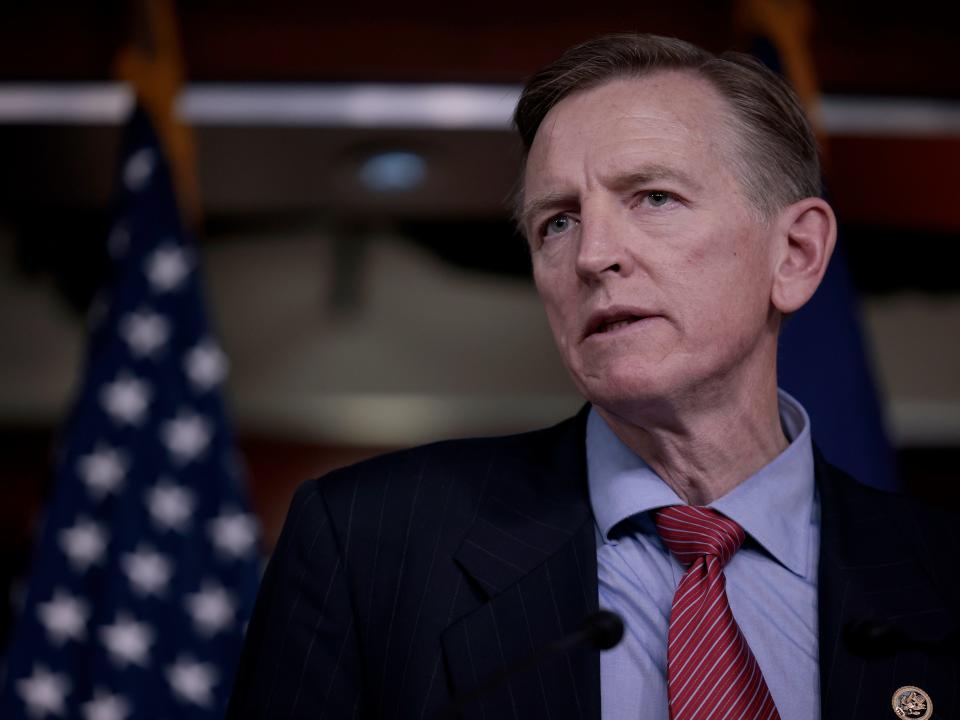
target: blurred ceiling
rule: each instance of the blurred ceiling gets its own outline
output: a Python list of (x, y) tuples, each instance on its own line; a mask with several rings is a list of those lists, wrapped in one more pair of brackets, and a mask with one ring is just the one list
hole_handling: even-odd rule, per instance
[[(573, 43), (604, 32), (636, 30), (675, 35), (717, 51), (749, 42), (735, 32), (733, 1), (675, 0), (671, 3), (613, 2), (561, 6), (537, 0), (520, 4), (494, 0), (479, 6), (432, 1), (411, 3), (232, 2), (195, 0), (176, 3), (188, 81), (200, 89), (213, 82), (267, 89), (299, 82), (318, 87), (339, 83), (436, 83), (499, 84), (507, 94), (530, 73)], [(827, 172), (833, 199), (846, 222), (960, 234), (960, 204), (953, 201), (960, 179), (960, 65), (956, 41), (960, 12), (959, 4), (923, 1), (910, 4), (814, 2), (810, 50), (823, 94), (840, 102), (860, 98), (860, 128), (837, 125), (828, 142)], [(311, 211), (470, 218), (503, 216), (516, 168), (516, 144), (508, 132), (421, 132), (388, 128), (328, 127), (276, 128), (252, 121), (240, 128), (211, 122), (200, 124), (199, 163), (206, 213), (216, 226), (224, 214), (275, 214), (270, 222), (288, 222)], [(10, 5), (0, 15), (0, 85), (110, 81), (112, 57), (124, 38), (144, 36), (137, 26), (136, 3), (116, 1), (87, 4), (57, 1)], [(0, 213), (16, 215), (22, 209), (105, 207), (111, 186), (117, 135), (114, 127), (55, 127), (33, 123), (29, 127), (1, 126), (0, 144), (7, 166), (0, 173)], [(407, 148), (424, 155), (429, 167), (426, 183), (412, 193), (373, 193), (357, 187), (355, 166), (372, 153)], [(951, 130), (917, 135), (883, 129), (882, 119), (890, 113), (890, 101), (917, 100), (952, 115)], [(902, 185), (926, 202), (903, 202)], [(865, 134), (863, 118), (875, 128)]]
[[(534, 0), (522, 3), (489, 0), (481, 5), (431, 1), (416, 2), (323, 3), (287, 0), (260, 1), (184, 0), (177, 4), (189, 77), (192, 81), (267, 82), (394, 81), (518, 82), (571, 44), (601, 33), (633, 30), (678, 36), (718, 52), (736, 44), (731, 0), (673, 0), (669, 3), (643, 1), (564, 4)], [(812, 53), (824, 92), (834, 94), (910, 95), (960, 98), (960, 73), (956, 73), (956, 33), (960, 11), (957, 4), (924, 0), (912, 3), (838, 2), (811, 2), (814, 11)], [(110, 64), (119, 39), (129, 34), (131, 3), (118, 1), (83, 4), (60, 1), (7, 4), (0, 27), (0, 80), (98, 80), (110, 77)]]

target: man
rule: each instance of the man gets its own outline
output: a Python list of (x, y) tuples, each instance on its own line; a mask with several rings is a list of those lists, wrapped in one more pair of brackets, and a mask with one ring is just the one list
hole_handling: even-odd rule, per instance
[[(528, 82), (514, 115), (526, 152), (518, 219), (530, 246), (536, 283), (563, 360), (589, 405), (576, 417), (548, 430), (512, 437), (448, 442), (374, 459), (300, 488), (262, 587), (231, 705), (231, 717), (441, 717), (452, 712), (486, 718), (858, 718), (959, 716), (960, 665), (955, 647), (960, 593), (947, 551), (960, 549), (949, 520), (857, 485), (815, 454), (804, 409), (776, 388), (777, 335), (784, 319), (810, 299), (825, 271), (835, 240), (834, 212), (819, 196), (820, 169), (813, 135), (793, 95), (781, 81), (749, 59), (732, 53), (717, 57), (677, 40), (630, 34), (603, 38), (572, 49)], [(623, 643), (605, 654), (583, 648), (526, 659), (575, 630), (599, 607), (617, 610), (627, 625)]]

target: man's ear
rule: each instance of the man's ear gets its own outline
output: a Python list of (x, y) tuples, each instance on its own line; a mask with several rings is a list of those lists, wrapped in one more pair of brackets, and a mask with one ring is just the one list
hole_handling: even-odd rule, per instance
[(771, 293), (771, 302), (783, 314), (793, 313), (801, 307), (813, 296), (826, 270), (836, 242), (836, 219), (832, 209), (823, 199), (810, 197), (793, 204), (781, 211), (775, 224), (778, 249)]

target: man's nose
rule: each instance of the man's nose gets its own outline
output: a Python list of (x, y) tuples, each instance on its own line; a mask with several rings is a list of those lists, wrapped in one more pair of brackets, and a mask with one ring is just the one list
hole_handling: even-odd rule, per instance
[(584, 212), (581, 217), (578, 252), (576, 260), (576, 272), (584, 282), (591, 283), (600, 280), (608, 274), (624, 274), (629, 272), (630, 260), (624, 244), (624, 228), (608, 213), (588, 213)]

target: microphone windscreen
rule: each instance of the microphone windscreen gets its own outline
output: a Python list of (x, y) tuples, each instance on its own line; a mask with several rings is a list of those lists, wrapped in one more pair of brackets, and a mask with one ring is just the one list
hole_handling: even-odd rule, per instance
[(601, 610), (585, 618), (582, 630), (585, 637), (596, 649), (605, 650), (612, 648), (618, 644), (622, 638), (624, 631), (624, 625), (620, 616), (613, 612), (605, 610)]
[(882, 622), (873, 618), (863, 618), (849, 623), (844, 627), (843, 636), (848, 647), (856, 654), (868, 657), (882, 656), (895, 653), (899, 649), (903, 649), (904, 645), (909, 645), (897, 630)]

